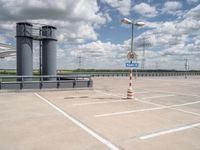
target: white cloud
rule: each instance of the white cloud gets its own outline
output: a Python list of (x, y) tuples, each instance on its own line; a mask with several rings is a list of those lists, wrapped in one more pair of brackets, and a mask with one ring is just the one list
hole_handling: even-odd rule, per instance
[(1, 0), (0, 2), (1, 6), (1, 10), (4, 14), (0, 15), (1, 20), (9, 20), (13, 19), (13, 20), (40, 19), (49, 19), (60, 20), (81, 21), (88, 21), (98, 23), (102, 23), (105, 21), (103, 17), (102, 18), (102, 14), (98, 13), (99, 9), (99, 8), (96, 1), (72, 0), (60, 0), (56, 2), (49, 0), (33, 0), (25, 1), (27, 0), (13, 1)]
[(190, 4), (198, 2), (200, 0), (188, 0), (186, 1)]
[[(146, 64), (155, 64), (155, 62), (159, 62), (161, 68), (180, 69), (184, 69), (184, 64), (183, 66), (184, 60), (183, 62), (184, 58), (188, 58), (191, 59), (190, 62), (190, 69), (199, 69), (200, 66), (198, 65), (197, 60), (199, 60), (200, 54), (200, 30), (199, 25), (200, 27), (199, 14), (199, 5), (196, 6), (196, 7), (187, 12), (181, 20), (177, 20), (161, 22), (150, 22), (146, 21), (147, 26), (151, 28), (151, 30), (147, 31), (135, 38), (138, 40), (142, 37), (144, 36), (149, 37), (148, 40), (152, 45), (151, 47), (147, 47), (146, 55), (147, 57)], [(153, 66), (149, 65), (147, 66), (153, 68)], [(140, 59), (142, 54), (140, 51), (140, 57)], [(139, 50), (142, 50), (142, 48), (139, 48)], [(173, 63), (175, 65), (170, 65)]]
[[(161, 47), (165, 48), (166, 47), (175, 46), (181, 43), (187, 43), (187, 37), (191, 36), (195, 36), (199, 35), (200, 29), (198, 28), (199, 24), (199, 22), (194, 20), (188, 19), (184, 19), (186, 20), (178, 21), (170, 21), (159, 23), (154, 23), (154, 28), (155, 26), (157, 27), (150, 31), (149, 31), (146, 32), (147, 35), (155, 40), (152, 41), (155, 47)], [(143, 36), (145, 36), (145, 34), (140, 35)], [(190, 23), (191, 22), (193, 23)]]
[[(137, 44), (137, 41), (141, 41), (141, 37), (145, 36), (149, 37), (147, 41), (153, 45), (146, 47), (146, 68), (155, 68), (159, 61), (159, 68), (172, 69), (184, 69), (184, 58), (191, 58), (190, 65), (190, 69), (198, 69), (199, 67), (196, 61), (200, 55), (200, 50), (199, 52), (200, 44), (200, 27), (199, 29), (200, 24), (199, 20), (194, 19), (193, 14), (189, 17), (185, 18), (182, 20), (177, 20), (161, 22), (145, 22), (152, 30), (146, 31), (146, 35), (142, 34), (135, 38), (135, 44)], [(121, 44), (114, 44), (110, 42), (103, 43), (102, 41), (97, 41), (86, 44), (82, 44), (73, 48), (71, 52), (71, 56), (77, 56), (81, 52), (82, 57), (89, 58), (84, 60), (85, 62), (83, 66), (93, 68), (91, 67), (100, 68), (124, 68), (124, 64), (127, 60), (126, 57), (127, 53), (130, 48), (130, 39)], [(142, 47), (138, 47), (136, 48), (138, 56), (139, 63), (142, 57)], [(190, 11), (187, 13), (190, 14)]]
[(99, 27), (107, 22), (111, 21), (109, 14), (105, 13), (99, 11), (99, 7), (96, 0), (90, 0), (86, 1), (82, 0), (61, 0), (55, 2), (50, 0), (33, 0), (25, 1), (27, 0), (13, 1), (14, 0), (8, 1), (4, 0), (0, 0), (0, 29), (12, 30), (12, 37), (14, 34), (15, 26), (15, 22), (20, 21), (29, 21), (37, 23), (48, 24), (56, 26), (58, 29), (58, 37), (72, 42), (90, 40), (96, 40), (98, 35), (95, 31), (96, 28)]
[(149, 18), (157, 16), (158, 13), (155, 7), (148, 5), (150, 4), (145, 3), (141, 3), (139, 4), (134, 6), (133, 9), (135, 12), (145, 17), (149, 17)]
[(176, 31), (183, 34), (192, 35), (196, 35), (200, 34), (200, 28), (199, 30), (200, 22), (200, 21), (199, 21), (195, 19), (187, 18), (185, 19), (179, 23), (177, 28), (178, 30)]
[[(83, 68), (125, 68), (124, 65), (127, 60), (126, 56), (128, 51), (130, 48), (130, 39), (120, 44), (115, 44), (111, 42), (103, 42), (98, 39), (98, 34), (95, 30), (111, 20), (110, 15), (106, 12), (102, 11), (95, 0), (61, 0), (58, 2), (47, 0), (40, 0), (36, 1), (34, 0), (24, 1), (26, 0), (14, 1), (0, 0), (0, 29), (6, 33), (0, 34), (0, 42), (8, 42), (11, 36), (14, 39), (15, 33), (15, 23), (18, 21), (31, 21), (31, 22), (48, 24), (56, 26), (58, 30), (58, 47), (57, 52), (58, 68), (64, 68), (73, 69), (78, 67), (77, 56), (81, 55), (83, 58)], [(156, 62), (159, 62), (161, 68), (179, 68), (182, 63), (172, 59), (182, 59), (186, 57), (190, 57), (194, 60), (199, 60), (200, 36), (200, 15), (200, 4), (194, 8), (190, 10), (180, 19), (171, 21), (151, 22), (146, 21), (146, 26), (152, 28), (145, 33), (150, 37), (148, 40), (153, 45), (150, 47), (146, 47), (146, 63), (149, 68), (154, 68)], [(123, 16), (130, 15), (131, 7), (131, 0), (124, 1), (116, 0), (103, 0), (108, 4), (119, 11)], [(154, 17), (158, 15), (156, 8), (145, 3), (141, 3), (132, 8), (134, 11), (143, 16), (148, 17)], [(165, 8), (166, 13), (177, 13), (183, 7), (180, 5), (170, 6), (168, 3)], [(11, 60), (3, 60), (1, 66), (4, 66), (8, 68), (8, 63), (11, 66), (15, 66), (15, 59)], [(142, 48), (136, 48), (140, 60), (142, 57)], [(34, 57), (38, 57), (38, 48), (35, 46)], [(135, 41), (139, 40), (145, 34), (142, 34), (135, 38)], [(38, 68), (38, 59), (33, 60)], [(197, 63), (193, 64), (193, 68), (198, 68)], [(171, 62), (178, 65), (171, 65), (170, 67)]]
[(92, 42), (87, 44), (78, 45), (75, 49), (76, 49), (76, 52), (72, 52), (73, 55), (78, 53), (82, 53), (84, 56), (88, 57), (92, 56), (93, 57), (102, 57), (100, 56), (107, 57), (112, 57), (110, 56), (114, 57), (116, 54), (116, 53), (120, 52), (124, 50), (125, 49), (121, 47), (123, 46), (119, 44), (113, 44), (110, 42), (102, 43), (104, 42), (98, 41), (94, 41), (96, 42)]
[(193, 18), (197, 20), (200, 20), (200, 4), (198, 5), (194, 8), (192, 8), (185, 16), (186, 18), (190, 17), (188, 18)]
[(163, 13), (166, 13), (174, 15), (179, 15), (183, 12), (181, 11), (182, 5), (182, 3), (178, 1), (168, 1), (166, 2), (165, 2), (163, 7), (162, 10)]
[(0, 43), (6, 43), (6, 39), (4, 35), (0, 34)]
[(173, 11), (177, 10), (182, 8), (182, 4), (180, 2), (176, 1), (168, 1), (164, 3), (164, 7), (166, 10)]
[[(79, 56), (81, 56), (83, 60), (83, 68), (108, 68), (106, 69), (110, 68), (114, 69), (115, 68), (124, 68), (124, 65), (126, 60), (126, 56), (128, 51), (127, 46), (124, 42), (124, 44), (114, 44), (110, 42), (103, 42), (98, 40), (90, 43), (85, 44), (81, 44), (73, 47), (74, 48), (69, 48), (70, 50), (70, 58), (73, 58), (74, 64), (78, 62), (74, 60), (76, 60), (75, 58)], [(74, 65), (77, 66), (77, 65), (78, 64)]]
[[(15, 30), (16, 22), (21, 21), (29, 21), (34, 23), (38, 23), (52, 25), (57, 27), (58, 49), (58, 61), (60, 65), (72, 63), (70, 62), (64, 63), (66, 58), (70, 53), (73, 44), (82, 43), (86, 42), (90, 40), (97, 40), (98, 36), (96, 29), (100, 27), (110, 21), (112, 20), (108, 13), (100, 11), (100, 8), (96, 0), (61, 0), (57, 1), (45, 0), (28, 0), (30, 1), (22, 0), (18, 1), (12, 0), (6, 1), (8, 0), (0, 0), (0, 30), (3, 31), (3, 38), (0, 38), (1, 42), (7, 42), (11, 40), (15, 42)], [(34, 45), (34, 66), (38, 66), (38, 59), (36, 59), (37, 55), (38, 49), (36, 45)], [(14, 66), (15, 60), (14, 59), (10, 62), (9, 60), (8, 64)]]
[[(166, 21), (160, 22), (145, 22), (152, 30), (146, 31), (146, 35), (142, 34), (135, 38), (135, 42), (137, 45), (137, 41), (140, 41), (142, 36), (149, 36), (148, 41), (153, 45), (146, 48), (146, 68), (155, 68), (158, 62), (160, 68), (171, 69), (184, 69), (184, 58), (188, 58), (191, 59), (190, 64), (190, 69), (199, 69), (198, 63), (196, 61), (200, 55), (200, 30), (199, 25), (200, 27), (200, 22), (197, 18), (198, 14), (196, 10), (198, 10), (198, 6), (192, 9), (186, 13), (186, 17), (181, 20)], [(100, 41), (92, 42), (93, 43), (84, 44), (77, 46), (71, 54), (75, 56), (80, 52), (83, 54), (83, 57), (88, 57), (88, 60), (85, 60), (85, 67), (91, 66), (92, 68), (93, 63), (99, 62), (96, 68), (124, 68), (123, 64), (127, 61), (126, 58), (127, 53), (130, 47), (130, 39), (121, 44), (115, 44), (108, 42), (104, 43)], [(135, 48), (139, 57), (139, 63), (142, 57), (142, 47)]]
[(103, 0), (112, 7), (118, 10), (120, 13), (121, 14), (124, 16), (126, 16), (130, 15), (131, 7), (131, 0)]

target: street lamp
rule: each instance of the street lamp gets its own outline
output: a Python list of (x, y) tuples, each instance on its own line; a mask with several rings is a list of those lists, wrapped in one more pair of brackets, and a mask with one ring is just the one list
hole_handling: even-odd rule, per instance
[[(135, 60), (137, 56), (133, 51), (133, 36), (134, 26), (136, 26), (140, 27), (145, 25), (144, 22), (136, 22), (133, 20), (127, 19), (129, 18), (123, 18), (121, 22), (125, 24), (129, 24), (128, 25), (130, 24), (132, 27), (131, 42), (131, 51), (128, 55), (128, 59), (130, 56), (133, 56), (131, 60), (130, 58), (131, 62), (132, 65), (132, 61), (134, 58)], [(130, 70), (130, 77), (129, 88), (127, 92), (127, 98), (129, 99), (133, 99), (134, 97), (134, 95), (132, 87), (132, 67)], [(136, 73), (137, 75), (137, 71), (136, 69)]]
[(131, 42), (131, 52), (133, 52), (133, 36), (134, 26), (136, 26), (141, 27), (145, 25), (145, 23), (140, 21), (138, 22), (133, 21), (135, 20), (131, 20), (127, 18), (124, 18), (124, 20), (123, 18), (121, 22), (125, 24), (131, 24), (132, 25), (132, 29)]

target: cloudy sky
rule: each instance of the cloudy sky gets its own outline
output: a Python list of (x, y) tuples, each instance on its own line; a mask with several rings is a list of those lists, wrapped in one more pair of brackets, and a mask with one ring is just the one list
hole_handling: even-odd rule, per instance
[[(81, 68), (88, 68), (125, 69), (126, 57), (129, 50), (130, 52), (130, 40), (131, 26), (120, 23), (123, 18), (130, 18), (136, 21), (144, 21), (146, 25), (141, 28), (135, 28), (134, 33), (134, 49), (138, 55), (138, 60), (141, 68), (141, 59), (144, 57), (142, 53), (143, 49), (142, 45), (145, 45), (145, 69), (175, 69), (184, 70), (184, 59), (189, 59), (189, 69), (200, 69), (200, 0), (113, 0), (60, 0), (56, 1), (48, 0), (0, 0), (0, 43), (9, 43), (15, 46), (15, 30), (16, 22), (23, 21), (52, 25), (57, 27), (57, 36), (58, 40), (57, 51), (57, 64), (58, 68), (73, 69), (77, 68), (81, 56)], [(15, 57), (10, 58), (1, 59), (0, 68), (15, 68)], [(34, 41), (34, 67), (38, 69), (38, 43)]]

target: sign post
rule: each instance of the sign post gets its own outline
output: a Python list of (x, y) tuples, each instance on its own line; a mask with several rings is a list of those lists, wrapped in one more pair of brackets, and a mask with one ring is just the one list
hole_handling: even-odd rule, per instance
[[(127, 57), (129, 58), (127, 59), (131, 61), (131, 64), (133, 60), (136, 60), (137, 56), (135, 52), (133, 51), (133, 47), (134, 45), (133, 40), (134, 26), (143, 26), (145, 25), (144, 22), (136, 22), (133, 20), (127, 19), (129, 18), (124, 18), (123, 20), (122, 18), (122, 23), (124, 23), (130, 25), (131, 25), (132, 28), (131, 33), (131, 50), (128, 54)], [(132, 67), (130, 70), (130, 82), (128, 91), (127, 96), (127, 98), (132, 98), (130, 99), (134, 98), (132, 88)]]
[(133, 60), (136, 60), (137, 56), (135, 52), (131, 51), (130, 51), (127, 56), (128, 60), (130, 60), (130, 63), (126, 63), (126, 67), (130, 67), (129, 82), (129, 87), (127, 93), (127, 98), (129, 99), (133, 99), (134, 97), (133, 89), (132, 85), (133, 81), (132, 79), (133, 77), (132, 72), (132, 68), (136, 68), (140, 65), (138, 63), (134, 63)]

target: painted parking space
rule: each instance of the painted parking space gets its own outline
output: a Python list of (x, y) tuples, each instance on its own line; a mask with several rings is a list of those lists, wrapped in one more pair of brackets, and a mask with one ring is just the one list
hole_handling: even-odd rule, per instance
[(50, 107), (45, 103), (36, 97), (33, 93), (1, 93), (0, 98), (0, 149), (26, 150), (27, 149), (66, 149), (64, 148), (73, 149), (95, 149), (95, 147), (105, 150), (110, 149), (103, 144), (86, 133), (81, 129), (72, 123), (72, 122), (61, 115), (55, 110)]
[[(166, 130), (171, 130), (179, 127), (183, 125), (183, 126), (187, 126), (187, 124), (191, 122), (194, 124), (199, 121), (199, 117), (188, 114), (185, 114), (181, 112), (177, 112), (176, 110), (171, 110), (165, 109), (157, 111), (151, 112), (144, 113), (146, 112), (144, 112), (138, 113), (133, 115), (133, 114), (115, 116), (99, 118), (96, 119), (92, 118), (92, 116), (88, 114), (77, 114), (77, 111), (80, 112), (80, 110), (73, 110), (75, 111), (70, 110), (70, 113), (72, 113), (72, 115), (78, 116), (79, 120), (80, 120), (86, 124), (91, 128), (97, 132), (102, 134), (116, 144), (120, 143), (120, 141), (131, 139), (140, 139), (140, 137), (153, 132), (157, 132), (161, 130), (165, 131)], [(82, 109), (86, 108), (87, 110), (91, 110), (90, 106), (82, 106), (84, 107)], [(64, 107), (59, 105), (59, 107), (60, 107), (66, 111), (69, 111), (69, 108), (65, 109)], [(105, 110), (103, 106), (98, 105), (100, 108)], [(114, 107), (117, 105), (113, 104), (109, 107)], [(122, 144), (121, 147), (125, 147), (127, 146)], [(94, 108), (95, 112), (99, 110), (95, 109)], [(89, 111), (91, 112), (89, 113), (95, 113), (93, 112)], [(134, 104), (137, 105), (137, 103)], [(97, 108), (97, 106), (94, 107)]]

